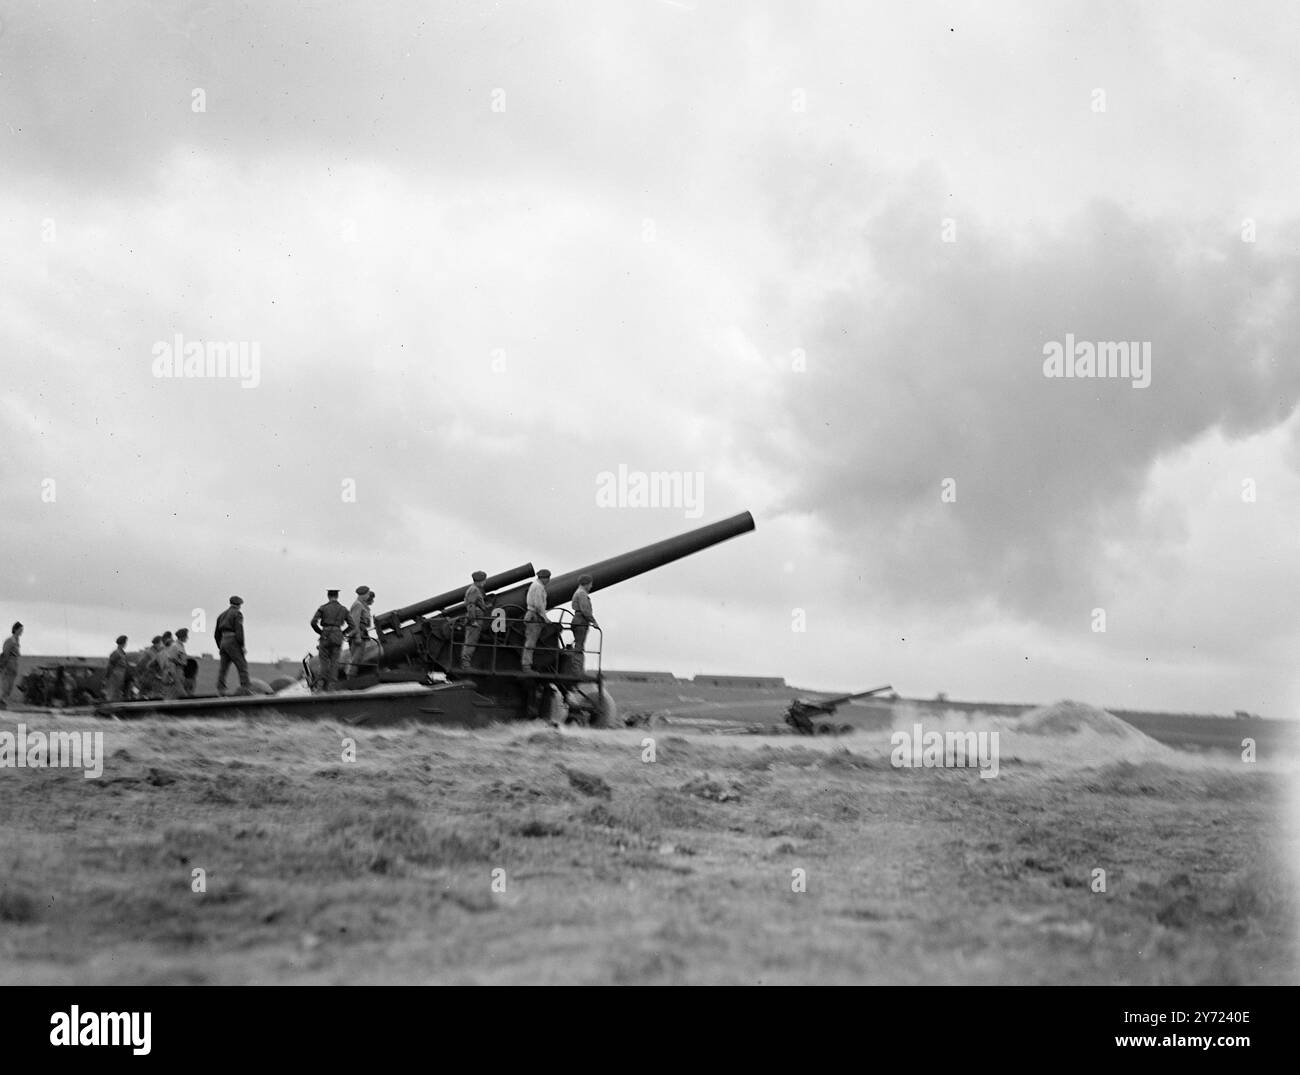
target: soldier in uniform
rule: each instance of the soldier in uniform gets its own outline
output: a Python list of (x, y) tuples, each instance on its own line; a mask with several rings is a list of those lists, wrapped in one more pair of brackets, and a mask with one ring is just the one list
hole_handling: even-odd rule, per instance
[(124, 648), (129, 638), (124, 635), (116, 638), (116, 649), (109, 655), (106, 668), (105, 689), (106, 699), (110, 702), (125, 701), (129, 661)]
[(339, 589), (331, 589), (327, 591), (327, 602), (317, 609), (311, 620), (311, 627), (319, 637), (318, 649), (321, 673), (326, 691), (332, 691), (338, 678), (338, 664), (344, 638), (344, 631), (348, 621), (348, 609), (338, 601)]
[(183, 692), (184, 647), (178, 647), (171, 631), (166, 631), (162, 637), (162, 648), (157, 657), (163, 699), (170, 700), (180, 699)]
[(595, 619), (588, 590), (593, 583), (593, 577), (589, 574), (583, 574), (579, 579), (579, 584), (572, 598), (573, 619), (572, 624), (574, 647), (579, 663), (579, 670), (583, 670), (585, 659), (585, 641), (590, 627), (600, 628)]
[[(365, 595), (366, 614), (367, 618), (365, 622), (367, 631), (373, 622), (373, 616), (372, 607), (374, 604), (377, 596), (375, 591), (372, 590)], [(371, 663), (376, 664), (378, 660), (378, 655), (371, 655)], [(370, 639), (368, 637), (365, 643), (369, 644)], [(364, 651), (362, 655), (364, 662)]]
[(158, 698), (162, 696), (162, 656), (165, 643), (164, 636), (154, 636), (149, 649), (145, 652), (142, 664), (144, 683), (142, 690), (143, 696), (149, 698)]
[(472, 584), (467, 588), (464, 599), (466, 623), (465, 634), (461, 658), (461, 667), (467, 669), (471, 667), (472, 659), (483, 628), (490, 623), (490, 609), (482, 587), (487, 578), (486, 573), (480, 570), (472, 572)]
[(369, 637), (369, 630), (372, 624), (372, 619), (369, 608), (371, 590), (368, 586), (363, 585), (356, 588), (357, 598), (349, 610), (348, 640), (349, 650), (347, 663), (351, 670), (349, 674), (354, 677), (362, 674), (365, 650)]
[(155, 636), (152, 640), (150, 645), (143, 648), (135, 654), (131, 679), (134, 682), (139, 698), (150, 698), (154, 676), (152, 671), (153, 659), (156, 646), (161, 642), (160, 636)]
[(218, 675), (217, 690), (219, 696), (226, 696), (225, 682), (231, 665), (236, 668), (240, 683), (237, 695), (251, 695), (249, 674), (247, 666), (242, 608), (243, 599), (234, 595), (230, 599), (230, 605), (217, 619), (214, 630), (214, 635), (221, 657)]
[(194, 659), (189, 657), (186, 649), (189, 633), (188, 628), (181, 628), (176, 631), (176, 644), (179, 652), (183, 694), (187, 697), (193, 696), (196, 682), (198, 662)]
[(18, 671), (18, 659), (20, 655), (20, 638), (23, 632), (23, 623), (15, 622), (12, 627), (11, 636), (7, 638), (0, 649), (0, 709), (7, 708), (7, 699), (12, 692)]
[(526, 610), (524, 620), (525, 640), (521, 662), (522, 671), (531, 671), (534, 651), (542, 630), (547, 621), (547, 595), (546, 584), (552, 575), (549, 570), (543, 569), (538, 571), (535, 580), (530, 584), (526, 598)]

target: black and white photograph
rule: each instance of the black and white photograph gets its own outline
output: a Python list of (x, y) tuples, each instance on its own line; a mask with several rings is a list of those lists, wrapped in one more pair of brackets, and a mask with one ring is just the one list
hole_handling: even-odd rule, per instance
[(49, 1048), (150, 1050), (128, 986), (1059, 986), (1158, 987), (1174, 999), (1126, 1010), (1109, 1048), (1250, 1049), (1249, 1003), (1208, 1022), (1180, 1013), (1177, 989), (1300, 985), (1300, 7), (1282, 0), (787, 2), (783, 0), (0, 0), (0, 986), (111, 989), (112, 1010), (50, 1003)]

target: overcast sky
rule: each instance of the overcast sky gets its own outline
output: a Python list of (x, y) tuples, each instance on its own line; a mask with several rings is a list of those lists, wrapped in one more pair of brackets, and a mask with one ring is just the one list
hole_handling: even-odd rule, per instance
[[(244, 596), (250, 657), (302, 656), (315, 640), (306, 623), (330, 586), (372, 585), (388, 609), (528, 560), (559, 572), (749, 509), (757, 532), (595, 597), (610, 666), (778, 674), (799, 685), (850, 689), (890, 682), (906, 694), (1292, 715), (1300, 714), (1300, 479), (1298, 6), (1290, 3), (802, 4), (648, 0), (558, 4), (0, 3), (0, 619), (26, 622), (25, 652), (106, 654), (120, 631), (139, 641)], [(1067, 339), (1150, 344), (1150, 381), (1045, 377), (1044, 347)], [(158, 353), (176, 338), (244, 343), (259, 359), (255, 378), (158, 377)], [(689, 474), (700, 502), (659, 507), (601, 506), (602, 472)]]

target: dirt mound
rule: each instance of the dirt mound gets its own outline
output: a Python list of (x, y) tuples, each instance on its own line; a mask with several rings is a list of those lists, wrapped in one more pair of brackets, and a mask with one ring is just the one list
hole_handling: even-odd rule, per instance
[(1045, 760), (1091, 765), (1122, 761), (1130, 762), (1163, 760), (1175, 753), (1132, 725), (1102, 709), (1082, 703), (1065, 700), (1029, 711), (1015, 722), (1013, 734), (1017, 746), (1016, 753), (1028, 761), (1042, 754)]
[(1104, 710), (1082, 703), (1066, 700), (1034, 709), (1022, 716), (1017, 725), (1017, 730), (1023, 733), (1041, 735), (1067, 735), (1083, 733), (1092, 733), (1123, 738), (1150, 738), (1133, 726)]

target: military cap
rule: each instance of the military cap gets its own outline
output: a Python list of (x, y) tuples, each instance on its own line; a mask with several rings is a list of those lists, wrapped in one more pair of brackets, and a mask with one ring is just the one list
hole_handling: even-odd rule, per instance
[(243, 599), (238, 596), (231, 596), (229, 600), (230, 605), (239, 606), (243, 604)]
[(365, 585), (357, 587), (355, 592), (359, 596), (365, 596), (369, 591), (369, 587)]
[(336, 589), (327, 589), (327, 597), (337, 597), (339, 593), (339, 589), (335, 588)]
[(486, 572), (479, 570), (472, 572), (472, 580), (475, 582), (485, 582), (487, 578)]
[(551, 578), (551, 572), (547, 569), (542, 569), (536, 572), (538, 579), (545, 578)]

